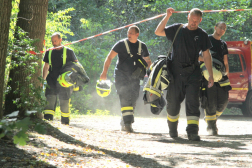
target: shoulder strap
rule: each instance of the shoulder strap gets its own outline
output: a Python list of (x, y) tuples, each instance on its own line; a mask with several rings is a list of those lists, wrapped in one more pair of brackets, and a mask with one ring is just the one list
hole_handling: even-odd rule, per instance
[[(132, 57), (134, 56), (130, 53), (130, 49), (126, 38), (124, 41), (126, 48), (128, 54)], [(142, 45), (142, 43), (138, 40), (139, 44), (138, 51), (138, 53), (136, 54), (141, 55)]]
[(49, 66), (51, 66), (51, 58), (52, 50), (49, 50), (49, 55), (48, 56), (49, 62)]
[(67, 51), (67, 48), (65, 47), (63, 47), (63, 67), (66, 63), (66, 61), (67, 53), (66, 55)]
[(131, 56), (129, 57), (133, 57), (133, 56), (130, 52), (129, 46), (126, 38), (124, 41), (126, 47), (127, 53)]
[[(65, 47), (63, 47), (63, 67), (66, 63), (67, 52), (67, 48)], [(49, 55), (48, 56), (49, 62), (49, 66), (52, 66), (51, 60), (52, 50), (49, 50)]]
[(171, 46), (167, 54), (167, 58), (169, 55), (169, 53), (171, 53), (173, 45), (174, 42), (179, 31), (183, 25), (182, 23), (177, 30), (175, 35)]

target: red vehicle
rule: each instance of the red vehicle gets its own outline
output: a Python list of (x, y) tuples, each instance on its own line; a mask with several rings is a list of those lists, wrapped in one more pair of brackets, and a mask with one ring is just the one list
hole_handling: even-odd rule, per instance
[(228, 48), (229, 53), (228, 56), (229, 69), (230, 73), (229, 74), (229, 78), (232, 88), (233, 89), (229, 91), (229, 102), (228, 107), (240, 107), (244, 116), (252, 116), (252, 77), (251, 79), (252, 71), (252, 42), (250, 41), (226, 41)]

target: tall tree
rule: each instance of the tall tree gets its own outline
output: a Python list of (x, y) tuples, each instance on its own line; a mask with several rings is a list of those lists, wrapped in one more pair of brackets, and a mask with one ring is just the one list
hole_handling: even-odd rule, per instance
[[(38, 51), (43, 51), (43, 43), (45, 34), (46, 20), (48, 5), (48, 0), (20, 0), (18, 18), (16, 26), (22, 29), (27, 32), (30, 39), (34, 39), (36, 41), (31, 45), (37, 49), (35, 50), (39, 53), (35, 56), (41, 59), (30, 59), (30, 56), (21, 52), (16, 56), (12, 56), (12, 62), (15, 62), (17, 64), (10, 70), (10, 74), (9, 76), (11, 80), (9, 80), (8, 84), (12, 89), (7, 93), (6, 97), (5, 106), (5, 110), (6, 114), (10, 113), (16, 110), (20, 111), (19, 116), (24, 116), (25, 111), (31, 109), (36, 101), (36, 94), (38, 94), (33, 91), (40, 87), (41, 81), (37, 78), (41, 76), (42, 54)], [(39, 65), (31, 73), (32, 69), (26, 69), (35, 65)], [(20, 34), (19, 29), (17, 29), (16, 34)], [(16, 38), (20, 38), (17, 35)]]
[(8, 39), (9, 34), (10, 18), (12, 6), (12, 1), (10, 0), (1, 0), (0, 3), (0, 43), (0, 83), (0, 119), (2, 119), (3, 115), (3, 107), (2, 109), (3, 103), (3, 98), (4, 92), (3, 90), (4, 86), (4, 82), (1, 81), (4, 81), (5, 71), (6, 57), (7, 55)]

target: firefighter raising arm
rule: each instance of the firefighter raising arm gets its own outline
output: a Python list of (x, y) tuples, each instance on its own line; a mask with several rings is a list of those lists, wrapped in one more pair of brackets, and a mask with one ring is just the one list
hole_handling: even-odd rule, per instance
[(175, 10), (172, 8), (168, 8), (166, 11), (166, 15), (161, 22), (160, 22), (155, 31), (155, 34), (158, 36), (166, 36), (165, 31), (166, 30), (164, 30), (167, 23), (169, 19), (172, 15), (172, 14)]
[(101, 81), (102, 80), (106, 80), (107, 78), (107, 72), (112, 60), (118, 53), (113, 50), (111, 50), (106, 59), (104, 63), (104, 65), (103, 70), (100, 76)]
[(213, 86), (214, 82), (213, 76), (212, 65), (212, 59), (211, 55), (209, 51), (209, 49), (206, 49), (208, 50), (202, 52), (204, 61), (205, 63), (205, 65), (207, 69), (209, 74), (208, 87), (209, 88)]

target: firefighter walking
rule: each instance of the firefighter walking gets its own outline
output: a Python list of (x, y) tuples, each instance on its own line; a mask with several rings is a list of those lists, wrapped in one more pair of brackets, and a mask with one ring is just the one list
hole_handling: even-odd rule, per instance
[[(213, 62), (213, 66), (215, 66), (221, 73), (222, 74), (220, 80), (216, 80), (214, 83), (213, 87), (209, 88), (205, 87), (207, 83), (207, 79), (203, 78), (202, 84), (202, 91), (206, 97), (206, 101), (202, 101), (203, 105), (204, 108), (205, 106), (205, 118), (204, 118), (207, 123), (207, 130), (210, 136), (211, 135), (218, 135), (218, 129), (216, 123), (218, 117), (222, 114), (228, 103), (228, 97), (229, 93), (227, 92), (232, 89), (231, 88), (230, 83), (228, 77), (229, 71), (228, 60), (228, 56), (227, 58), (228, 51), (226, 42), (221, 39), (221, 37), (225, 34), (226, 28), (226, 24), (223, 22), (219, 22), (215, 25), (214, 29), (214, 33), (211, 35), (209, 35), (209, 39), (210, 39), (213, 47), (209, 49), (211, 54), (214, 61)], [(203, 60), (200, 56), (199, 60), (203, 62)], [(200, 97), (203, 98), (204, 100), (204, 97)]]
[(59, 83), (57, 80), (58, 76), (59, 78), (61, 68), (68, 62), (78, 62), (78, 61), (74, 53), (71, 49), (64, 47), (61, 45), (62, 39), (59, 33), (54, 33), (51, 37), (52, 45), (55, 47), (60, 47), (46, 52), (43, 60), (45, 63), (43, 67), (43, 77), (44, 81), (46, 79), (48, 87), (46, 87), (45, 94), (47, 100), (47, 104), (43, 111), (44, 113), (44, 119), (49, 120), (53, 120), (54, 115), (57, 102), (57, 95), (59, 98), (60, 107), (61, 113), (61, 123), (64, 124), (69, 125), (70, 109), (69, 107), (70, 103), (70, 97), (73, 90), (73, 87), (58, 87)]
[(118, 55), (117, 63), (114, 71), (115, 79), (115, 85), (120, 101), (122, 117), (121, 124), (121, 131), (133, 132), (132, 124), (134, 121), (134, 111), (136, 104), (137, 98), (139, 97), (140, 85), (140, 79), (143, 79), (147, 68), (152, 64), (150, 59), (148, 50), (146, 45), (138, 39), (140, 31), (137, 26), (133, 25), (133, 26), (129, 27), (127, 34), (128, 38), (119, 41), (115, 44), (105, 60), (103, 70), (100, 76), (100, 80), (107, 80), (107, 72), (113, 58)]
[[(198, 62), (199, 52), (202, 51), (204, 60), (209, 73), (210, 74), (208, 83), (208, 87), (211, 87), (213, 84), (213, 80), (212, 65), (211, 56), (209, 50), (211, 47), (211, 43), (206, 32), (198, 26), (202, 19), (202, 10), (195, 8), (190, 11), (188, 15), (188, 23), (182, 26), (177, 35), (173, 45), (171, 71), (174, 81), (170, 83), (168, 88), (166, 97), (167, 101), (167, 120), (169, 129), (169, 133), (172, 138), (178, 137), (177, 129), (179, 117), (180, 108), (181, 104), (185, 98), (186, 105), (187, 127), (186, 129), (188, 138), (190, 140), (197, 141), (201, 140), (198, 134), (199, 126), (199, 119), (200, 115), (199, 106), (199, 95), (201, 80), (202, 75), (201, 74), (200, 67)], [(166, 11), (166, 15), (156, 28), (155, 34), (159, 36), (166, 36), (168, 40), (173, 41), (175, 35), (177, 31), (181, 24), (177, 23), (166, 27), (166, 25), (174, 10), (173, 8), (168, 8)]]

